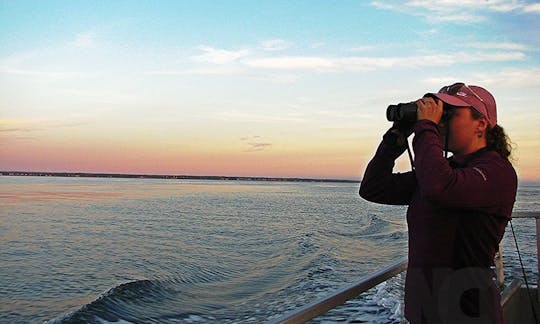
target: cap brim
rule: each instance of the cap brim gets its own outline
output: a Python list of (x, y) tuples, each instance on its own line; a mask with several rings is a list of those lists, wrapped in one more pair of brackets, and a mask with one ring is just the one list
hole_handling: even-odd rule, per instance
[(442, 93), (430, 93), (428, 94), (438, 98), (444, 102), (450, 105), (458, 107), (471, 107), (471, 104), (464, 101), (454, 96), (448, 94)]

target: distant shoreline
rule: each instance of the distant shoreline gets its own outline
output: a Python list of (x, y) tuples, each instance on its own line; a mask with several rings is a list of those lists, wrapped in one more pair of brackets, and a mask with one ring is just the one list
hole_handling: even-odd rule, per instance
[(268, 177), (229, 176), (205, 176), (183, 175), (167, 175), (145, 174), (127, 174), (105, 173), (70, 172), (48, 172), (14, 171), (0, 171), (0, 176), (31, 176), (54, 177), (72, 177), (95, 178), (126, 178), (149, 179), (161, 179), (194, 180), (219, 180), (242, 181), (257, 181), (280, 182), (326, 182), (349, 183), (359, 183), (359, 180), (331, 179), (303, 178)]

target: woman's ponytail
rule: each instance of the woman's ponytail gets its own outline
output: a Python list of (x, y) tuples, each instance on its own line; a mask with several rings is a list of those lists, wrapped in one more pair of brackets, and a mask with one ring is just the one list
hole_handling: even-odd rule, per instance
[(498, 152), (505, 159), (509, 160), (511, 153), (512, 148), (510, 140), (501, 126), (496, 125), (487, 129), (487, 135), (486, 133), (487, 145), (488, 149)]

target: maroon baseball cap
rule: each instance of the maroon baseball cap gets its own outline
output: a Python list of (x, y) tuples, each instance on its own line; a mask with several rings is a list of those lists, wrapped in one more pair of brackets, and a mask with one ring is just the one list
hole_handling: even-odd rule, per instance
[(494, 97), (485, 89), (481, 87), (473, 85), (469, 86), (464, 83), (455, 83), (455, 84), (441, 88), (438, 93), (429, 93), (450, 105), (460, 107), (471, 107), (483, 115), (488, 121), (491, 127), (495, 126), (497, 123), (497, 118), (496, 103)]

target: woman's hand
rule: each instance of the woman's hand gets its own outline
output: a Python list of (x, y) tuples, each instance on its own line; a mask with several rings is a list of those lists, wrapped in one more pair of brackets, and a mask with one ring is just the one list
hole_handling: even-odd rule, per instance
[(418, 107), (417, 114), (417, 120), (432, 120), (435, 124), (439, 124), (440, 121), (443, 114), (443, 103), (442, 101), (432, 97), (424, 97), (416, 102)]

